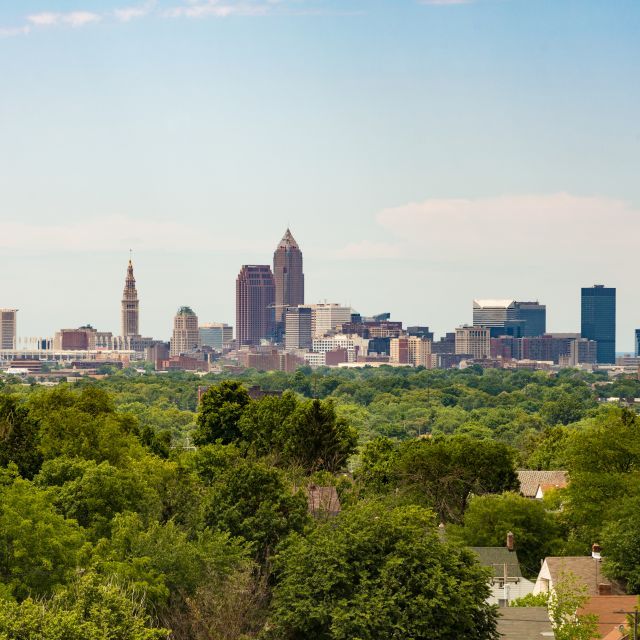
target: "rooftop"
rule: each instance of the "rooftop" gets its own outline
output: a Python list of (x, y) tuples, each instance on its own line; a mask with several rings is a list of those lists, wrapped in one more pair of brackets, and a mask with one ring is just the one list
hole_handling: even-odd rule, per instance
[(586, 586), (588, 596), (595, 596), (599, 594), (598, 584), (611, 584), (611, 591), (612, 595), (623, 595), (624, 592), (620, 586), (614, 582), (610, 583), (602, 573), (602, 563), (607, 560), (597, 561), (590, 556), (575, 556), (573, 557), (547, 557), (545, 561), (547, 565), (553, 582), (556, 583), (561, 579), (563, 574), (573, 574), (579, 584)]
[(553, 471), (519, 469), (517, 472), (520, 483), (520, 493), (525, 497), (534, 498), (540, 486), (553, 486), (559, 488), (567, 486), (567, 472), (563, 470), (551, 470)]
[(516, 551), (510, 551), (505, 547), (471, 547), (471, 549), (478, 557), (481, 565), (493, 569), (495, 579), (504, 577), (506, 571), (508, 578), (521, 578), (522, 575)]
[(550, 624), (548, 613), (546, 607), (504, 607), (499, 610), (498, 629), (501, 638), (508, 640), (540, 640), (543, 638), (553, 638), (555, 637)]

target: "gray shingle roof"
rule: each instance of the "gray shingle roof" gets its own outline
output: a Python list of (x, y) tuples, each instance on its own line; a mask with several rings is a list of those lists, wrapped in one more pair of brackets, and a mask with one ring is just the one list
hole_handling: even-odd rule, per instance
[(507, 640), (541, 640), (545, 638), (550, 639), (555, 637), (550, 624), (547, 609), (544, 607), (504, 607), (499, 610), (498, 631), (501, 637)]
[(518, 578), (522, 577), (519, 562), (516, 551), (510, 551), (505, 547), (471, 547), (471, 549), (478, 557), (481, 565), (487, 567), (492, 568), (496, 578), (504, 577), (505, 564), (508, 578)]
[(525, 497), (535, 498), (537, 490), (540, 485), (553, 485), (566, 486), (567, 482), (567, 472), (563, 470), (557, 470), (547, 471), (519, 469), (517, 472), (520, 483), (520, 493)]

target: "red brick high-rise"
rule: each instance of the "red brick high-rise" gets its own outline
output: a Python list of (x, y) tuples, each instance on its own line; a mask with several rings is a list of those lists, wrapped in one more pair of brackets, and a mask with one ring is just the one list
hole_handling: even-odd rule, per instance
[(275, 320), (281, 327), (283, 325), (288, 307), (294, 307), (304, 304), (304, 284), (303, 261), (302, 253), (296, 241), (288, 228), (285, 233), (274, 253), (273, 264), (273, 273), (275, 281)]
[(273, 274), (269, 265), (243, 265), (236, 281), (236, 335), (238, 346), (259, 344), (262, 339), (271, 339), (274, 334), (274, 309), (276, 288)]

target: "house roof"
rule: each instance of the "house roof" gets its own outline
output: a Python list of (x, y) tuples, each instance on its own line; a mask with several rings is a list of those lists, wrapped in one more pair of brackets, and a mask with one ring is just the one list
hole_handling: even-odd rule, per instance
[(309, 512), (314, 516), (329, 516), (336, 515), (341, 511), (341, 506), (336, 487), (332, 486), (324, 486), (310, 485), (307, 490), (308, 506)]
[(625, 625), (627, 621), (627, 616), (623, 613), (617, 613), (620, 611), (631, 611), (638, 607), (638, 596), (614, 595), (607, 595), (605, 596), (594, 596), (590, 597), (586, 604), (577, 612), (581, 615), (585, 615), (594, 614), (598, 616), (598, 633), (600, 638), (604, 638), (610, 635), (615, 631), (618, 635), (613, 634), (612, 637), (616, 638), (624, 637), (624, 634), (620, 634), (619, 629), (620, 625)]
[(499, 610), (499, 616), (497, 628), (501, 638), (508, 640), (541, 640), (545, 638), (555, 638), (549, 619), (546, 607), (504, 607)]
[(563, 470), (555, 470), (551, 471), (518, 469), (517, 472), (520, 483), (520, 493), (525, 497), (534, 498), (540, 485), (551, 485), (561, 487), (567, 486), (567, 472)]
[(622, 595), (625, 593), (617, 583), (612, 583), (603, 576), (602, 571), (602, 564), (607, 560), (597, 561), (590, 556), (581, 556), (577, 557), (548, 557), (545, 559), (552, 581), (556, 584), (563, 574), (573, 574), (579, 583), (587, 588), (587, 594), (591, 596), (598, 596), (598, 584), (611, 584), (611, 593), (614, 595)]
[(521, 578), (522, 575), (516, 551), (510, 551), (505, 547), (471, 547), (471, 549), (478, 557), (481, 565), (487, 567), (492, 568), (494, 577), (499, 578), (504, 577), (506, 564), (507, 578)]

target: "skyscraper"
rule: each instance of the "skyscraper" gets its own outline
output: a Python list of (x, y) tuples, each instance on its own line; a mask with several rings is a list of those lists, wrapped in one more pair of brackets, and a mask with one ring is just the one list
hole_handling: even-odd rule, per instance
[(170, 356), (176, 356), (188, 352), (198, 347), (200, 343), (199, 339), (198, 318), (193, 310), (187, 306), (183, 306), (178, 311), (174, 319), (174, 326), (170, 348)]
[(301, 250), (288, 228), (285, 233), (274, 253), (273, 262), (273, 274), (275, 282), (275, 319), (282, 331), (284, 325), (287, 308), (304, 304), (304, 285), (303, 258)]
[(230, 326), (224, 323), (206, 323), (199, 326), (200, 342), (201, 346), (208, 346), (218, 351), (222, 352), (225, 345), (228, 345), (233, 339), (233, 327)]
[(285, 320), (285, 347), (287, 350), (310, 349), (312, 345), (312, 312), (311, 308), (302, 306), (287, 308)]
[(635, 355), (639, 357), (640, 357), (640, 329), (636, 329), (635, 332)]
[(17, 309), (0, 309), (0, 349), (7, 350), (12, 350), (16, 349), (17, 323)]
[(121, 305), (121, 335), (125, 337), (139, 336), (139, 304), (136, 287), (136, 282), (134, 276), (132, 262), (130, 258), (128, 265), (127, 272)]
[(262, 339), (272, 339), (274, 332), (275, 283), (273, 274), (269, 265), (243, 265), (236, 281), (236, 337), (238, 346), (259, 344)]
[(504, 335), (511, 335), (515, 337), (530, 337), (543, 335), (546, 331), (546, 306), (536, 302), (523, 302), (510, 299), (491, 299), (487, 300), (473, 300), (473, 325), (490, 328), (492, 337)]
[(597, 362), (605, 364), (615, 364), (616, 314), (616, 289), (599, 285), (581, 289), (581, 336), (597, 342)]

